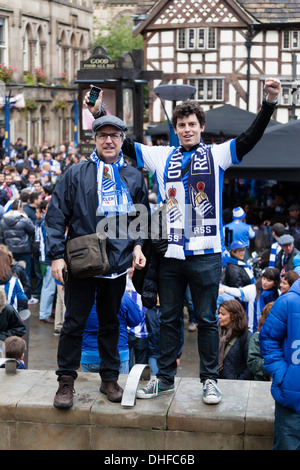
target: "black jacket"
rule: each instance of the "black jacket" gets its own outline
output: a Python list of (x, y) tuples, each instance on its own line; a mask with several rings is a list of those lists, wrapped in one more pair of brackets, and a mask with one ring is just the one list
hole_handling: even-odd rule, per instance
[(252, 334), (250, 331), (246, 331), (243, 335), (239, 336), (235, 342), (230, 349), (224, 360), (223, 364), (223, 368), (219, 375), (220, 379), (247, 380), (252, 380), (253, 376), (248, 368), (247, 363), (249, 343)]
[(11, 210), (2, 217), (0, 224), (0, 243), (5, 244), (8, 248), (13, 254), (20, 254), (31, 253), (31, 244), (35, 231), (34, 225), (27, 215), (19, 211), (15, 210)]
[(223, 284), (230, 287), (243, 287), (247, 285), (251, 284), (251, 280), (249, 276), (245, 270), (242, 266), (229, 263), (228, 263), (225, 269), (224, 276), (224, 280), (222, 280)]
[(5, 341), (6, 337), (15, 336), (21, 337), (25, 335), (26, 331), (26, 327), (20, 317), (18, 313), (13, 306), (9, 305), (6, 301), (6, 297), (3, 289), (0, 289), (0, 341)]
[[(89, 159), (71, 166), (63, 175), (51, 197), (45, 220), (45, 227), (47, 234), (47, 255), (51, 260), (64, 257), (66, 244), (65, 235), (65, 230), (68, 225), (68, 239), (74, 238), (85, 235), (95, 233), (97, 225), (103, 218), (96, 215), (98, 205), (96, 163)], [(128, 237), (107, 239), (107, 251), (110, 267), (107, 274), (123, 272), (132, 265), (132, 249), (138, 243), (142, 244), (142, 239), (134, 240)], [(129, 191), (134, 204), (143, 204), (149, 210), (147, 190), (142, 173), (131, 165), (125, 165), (120, 173), (121, 178), (126, 185)]]

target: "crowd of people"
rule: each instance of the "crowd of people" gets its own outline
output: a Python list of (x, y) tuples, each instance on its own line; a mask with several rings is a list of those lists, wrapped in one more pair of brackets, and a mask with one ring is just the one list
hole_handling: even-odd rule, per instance
[[(2, 162), (0, 241), (0, 279), (15, 316), (31, 304), (39, 302), (39, 321), (53, 324), (54, 333), (59, 335), (57, 379), (59, 386), (53, 402), (56, 408), (70, 408), (73, 404), (74, 384), (79, 370), (99, 373), (101, 378), (100, 390), (111, 402), (121, 402), (123, 391), (118, 384), (119, 373), (128, 373), (134, 363), (150, 363), (154, 377), (147, 385), (137, 391), (137, 398), (146, 399), (174, 392), (174, 380), (184, 341), (184, 305), (189, 308), (190, 322), (197, 326), (188, 330), (197, 331), (199, 356), (201, 364), (199, 377), (203, 387), (203, 402), (216, 405), (223, 399), (217, 378), (241, 380), (271, 380), (277, 372), (272, 359), (273, 350), (269, 342), (282, 349), (282, 341), (289, 332), (279, 325), (280, 341), (272, 328), (283, 316), (290, 317), (289, 300), (295, 305), (300, 286), (299, 199), (291, 192), (284, 197), (277, 184), (270, 188), (265, 209), (260, 211), (260, 218), (251, 211), (250, 199), (260, 206), (259, 191), (262, 186), (243, 181), (243, 189), (248, 188), (247, 196), (239, 194), (226, 206), (227, 181), (223, 189), (218, 172), (239, 163), (260, 138), (274, 110), (281, 84), (276, 80), (268, 79), (265, 86), (268, 96), (252, 126), (237, 138), (217, 146), (207, 147), (200, 139), (205, 126), (205, 115), (199, 105), (187, 102), (176, 107), (173, 113), (173, 125), (181, 144), (179, 148), (145, 146), (125, 137), (126, 126), (123, 121), (106, 113), (101, 106), (102, 92), (97, 104), (88, 108), (94, 116), (95, 151), (89, 158), (81, 157), (74, 148), (60, 147), (58, 152), (52, 147), (36, 154), (29, 150), (22, 152), (22, 140)], [(167, 195), (167, 239), (152, 240), (150, 249), (147, 237), (108, 239), (99, 247), (107, 251), (108, 263), (106, 270), (84, 263), (90, 256), (88, 249), (93, 235), (103, 221), (110, 222), (115, 215), (132, 213), (136, 204), (142, 204), (150, 214)], [(299, 420), (299, 387), (294, 386), (292, 396), (285, 401), (280, 397), (280, 382), (276, 379), (272, 386), (282, 429), (287, 415), (285, 408), (290, 406), (289, 419)], [(256, 239), (266, 226), (269, 236), (260, 251), (269, 251), (257, 271), (251, 263), (251, 254)], [(66, 243), (77, 238), (83, 242), (82, 251), (66, 256)], [(276, 426), (276, 447), (289, 445), (288, 436), (279, 444), (283, 432)], [(185, 221), (181, 210), (184, 205), (193, 207), (194, 216)], [(136, 167), (150, 171), (152, 184), (147, 187), (143, 175)], [(82, 268), (83, 275), (75, 274), (73, 256)], [(13, 329), (9, 336), (22, 336), (24, 332)], [(299, 430), (291, 446), (300, 445)], [(16, 293), (9, 301), (8, 293), (12, 292), (12, 282)], [(223, 191), (224, 197), (223, 213), (219, 203)], [(279, 374), (287, 367), (281, 363)], [(197, 224), (201, 216), (202, 232)]]

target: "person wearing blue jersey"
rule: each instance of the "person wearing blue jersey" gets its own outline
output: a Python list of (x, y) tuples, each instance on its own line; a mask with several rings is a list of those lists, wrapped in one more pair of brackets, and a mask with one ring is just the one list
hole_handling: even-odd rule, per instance
[[(158, 395), (174, 392), (174, 379), (177, 369), (177, 358), (181, 343), (181, 318), (184, 295), (188, 284), (190, 286), (198, 330), (198, 350), (201, 364), (200, 379), (203, 385), (203, 401), (208, 404), (220, 403), (222, 395), (217, 385), (218, 373), (218, 330), (216, 314), (216, 304), (222, 265), (221, 255), (223, 239), (222, 214), (222, 194), (224, 174), (227, 168), (242, 161), (243, 156), (251, 150), (262, 136), (274, 111), (281, 85), (279, 79), (267, 78), (264, 89), (268, 96), (263, 102), (261, 109), (250, 128), (236, 138), (218, 145), (206, 145), (201, 138), (205, 128), (205, 112), (198, 102), (188, 101), (179, 104), (173, 111), (172, 124), (180, 143), (179, 147), (163, 146), (148, 146), (125, 139), (122, 148), (125, 154), (136, 159), (138, 167), (144, 167), (153, 174), (157, 183), (160, 200), (165, 201), (167, 228), (167, 239), (162, 241), (167, 247), (160, 256), (158, 271), (159, 295), (161, 308), (160, 351), (157, 363), (159, 369), (155, 379), (137, 393), (137, 398), (152, 398)], [(96, 119), (99, 114), (102, 104), (102, 92), (93, 107), (88, 105), (88, 92), (85, 97), (84, 103)]]
[(239, 241), (243, 243), (246, 249), (244, 260), (246, 261), (249, 257), (248, 250), (250, 246), (250, 240), (255, 239), (256, 233), (251, 226), (245, 222), (246, 214), (242, 207), (235, 207), (232, 212), (232, 216), (233, 220), (229, 223), (224, 226), (224, 232), (227, 228), (231, 236), (229, 237), (231, 242)]

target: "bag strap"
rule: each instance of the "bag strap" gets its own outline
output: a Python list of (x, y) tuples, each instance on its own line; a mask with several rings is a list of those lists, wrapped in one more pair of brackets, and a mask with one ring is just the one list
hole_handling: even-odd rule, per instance
[(225, 349), (224, 356), (224, 360), (229, 351), (236, 341), (238, 337), (236, 336), (230, 340), (227, 345)]

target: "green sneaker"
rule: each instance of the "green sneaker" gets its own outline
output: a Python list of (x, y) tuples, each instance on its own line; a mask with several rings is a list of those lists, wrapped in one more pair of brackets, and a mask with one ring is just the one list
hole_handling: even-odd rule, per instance
[(169, 386), (167, 385), (162, 384), (160, 380), (156, 378), (152, 380), (146, 385), (146, 386), (141, 389), (137, 391), (137, 398), (143, 399), (147, 399), (157, 397), (155, 396), (173, 393), (175, 389), (174, 385)]
[(216, 381), (215, 381), (211, 379), (208, 379), (204, 382), (203, 387), (203, 401), (207, 404), (217, 404), (221, 401), (222, 397), (222, 393), (218, 387)]

